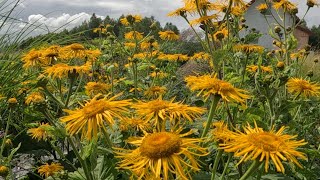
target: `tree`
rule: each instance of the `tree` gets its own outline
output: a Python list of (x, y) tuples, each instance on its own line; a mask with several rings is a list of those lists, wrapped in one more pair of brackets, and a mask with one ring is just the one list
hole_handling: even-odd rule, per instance
[(170, 22), (167, 22), (164, 27), (164, 30), (170, 30), (176, 33), (177, 34), (179, 34), (180, 33), (178, 28), (176, 27), (178, 26), (176, 26)]
[(309, 40), (309, 44), (313, 47), (312, 48), (319, 50), (320, 48), (320, 25), (317, 26), (319, 27), (313, 26), (311, 29), (312, 33), (314, 33), (310, 36)]

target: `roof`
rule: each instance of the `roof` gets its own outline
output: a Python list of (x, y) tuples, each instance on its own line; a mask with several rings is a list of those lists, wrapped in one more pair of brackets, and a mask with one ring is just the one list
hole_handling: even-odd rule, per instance
[[(299, 25), (297, 25), (296, 29), (300, 30), (306, 33), (310, 36), (314, 33), (309, 29), (303, 26)], [(296, 15), (294, 15), (296, 20), (296, 24), (300, 23), (301, 21), (301, 19)], [(257, 1), (255, 0), (250, 0), (252, 1), (248, 2), (248, 7), (249, 7)]]
[(313, 32), (309, 29), (300, 25), (299, 25), (295, 28), (302, 31), (308, 34), (309, 36), (313, 35)]

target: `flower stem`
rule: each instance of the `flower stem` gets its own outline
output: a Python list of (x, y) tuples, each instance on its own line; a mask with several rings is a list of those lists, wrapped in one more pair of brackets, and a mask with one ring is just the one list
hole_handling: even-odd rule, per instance
[(223, 150), (221, 149), (219, 149), (215, 158), (214, 164), (212, 170), (211, 180), (214, 180), (215, 178), (216, 171), (221, 157), (223, 153)]
[(67, 139), (72, 147), (73, 151), (75, 154), (81, 165), (83, 169), (87, 180), (93, 180), (93, 179), (92, 175), (88, 169), (87, 163), (83, 160), (78, 151), (72, 139), (70, 139), (72, 138), (68, 136)]
[(232, 155), (230, 152), (228, 155), (228, 159), (225, 165), (223, 172), (221, 176), (221, 180), (223, 180), (228, 168), (230, 162), (232, 157)]
[(2, 142), (0, 152), (0, 159), (4, 158), (3, 157), (2, 153), (3, 153), (6, 141), (7, 136), (8, 134), (9, 128), (11, 121), (12, 112), (12, 108), (11, 107), (9, 111), (9, 115), (8, 117), (5, 131)]
[(201, 136), (202, 138), (206, 136), (208, 132), (213, 119), (213, 117), (215, 113), (218, 103), (220, 99), (220, 96), (215, 95), (211, 105), (207, 121), (205, 128)]
[(241, 180), (245, 180), (259, 167), (261, 163), (257, 160), (255, 160), (251, 165), (247, 171), (245, 173), (240, 179)]

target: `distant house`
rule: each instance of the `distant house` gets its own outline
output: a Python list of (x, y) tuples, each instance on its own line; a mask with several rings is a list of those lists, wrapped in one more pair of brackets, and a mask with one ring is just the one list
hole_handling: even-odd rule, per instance
[[(266, 48), (270, 49), (274, 48), (273, 43), (273, 39), (269, 34), (270, 29), (272, 29), (276, 26), (276, 22), (273, 17), (275, 17), (277, 21), (283, 23), (283, 22), (278, 16), (276, 11), (272, 8), (268, 10), (265, 16), (260, 13), (257, 9), (258, 6), (266, 2), (265, 0), (252, 0), (249, 4), (248, 10), (247, 11), (244, 16), (246, 20), (246, 25), (257, 30), (258, 32), (262, 34), (262, 37), (260, 37), (257, 43), (265, 47)], [(310, 35), (312, 34), (310, 30), (301, 26), (299, 26), (294, 30), (294, 35), (298, 41), (298, 48), (301, 48), (308, 44)], [(292, 15), (287, 14), (286, 17), (286, 27), (290, 27), (299, 20), (299, 18), (295, 16), (295, 17), (290, 16)], [(283, 14), (283, 12), (280, 8), (280, 14)], [(273, 6), (272, 5), (270, 1), (269, 7)], [(271, 26), (267, 25), (270, 24)], [(274, 16), (271, 15), (273, 14)]]

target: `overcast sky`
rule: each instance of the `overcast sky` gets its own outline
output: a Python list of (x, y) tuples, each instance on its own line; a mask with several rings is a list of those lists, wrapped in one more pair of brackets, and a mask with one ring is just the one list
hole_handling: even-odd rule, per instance
[[(166, 22), (171, 22), (177, 25), (179, 29), (184, 29), (189, 26), (180, 17), (167, 17), (167, 14), (171, 11), (176, 9), (182, 6), (182, 0), (23, 0), (19, 7), (14, 15), (23, 21), (29, 22), (31, 23), (36, 22), (41, 24), (45, 24), (47, 29), (52, 30), (65, 24), (71, 21), (65, 28), (71, 28), (90, 18), (93, 12), (94, 13), (99, 16), (104, 17), (108, 15), (117, 19), (122, 14), (140, 14), (144, 16), (150, 16), (152, 15), (163, 24)], [(316, 25), (320, 24), (320, 8), (312, 8), (306, 18), (308, 26)], [(305, 4), (307, 0), (293, 0), (293, 2), (298, 3), (299, 9), (299, 16), (301, 17), (307, 8)], [(18, 27), (23, 27), (21, 23)]]

